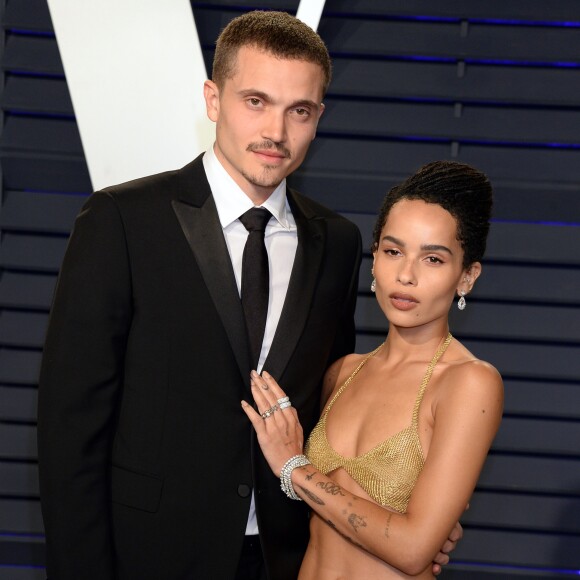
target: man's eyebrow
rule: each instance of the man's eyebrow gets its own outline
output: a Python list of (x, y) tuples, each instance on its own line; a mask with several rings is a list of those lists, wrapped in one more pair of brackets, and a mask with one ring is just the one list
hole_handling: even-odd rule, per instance
[[(274, 102), (270, 95), (262, 91), (250, 88), (241, 90), (237, 93), (242, 97), (255, 97), (259, 98), (264, 101), (269, 103)], [(308, 99), (302, 99), (304, 100), (299, 100), (290, 104), (288, 108), (290, 109), (302, 106), (305, 107), (309, 107), (315, 109), (320, 109), (321, 104)]]
[(248, 89), (244, 89), (237, 92), (242, 97), (251, 97), (249, 96), (257, 97), (265, 101), (270, 102), (272, 101), (271, 97), (266, 93), (262, 91), (255, 89), (250, 88)]
[(300, 100), (291, 104), (289, 108), (294, 108), (302, 106), (305, 107), (309, 107), (314, 109), (318, 109), (320, 107), (320, 103), (317, 103), (313, 101), (306, 99), (304, 100)]

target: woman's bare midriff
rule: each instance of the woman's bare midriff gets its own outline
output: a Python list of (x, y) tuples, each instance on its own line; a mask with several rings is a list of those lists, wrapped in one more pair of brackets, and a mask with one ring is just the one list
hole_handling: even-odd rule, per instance
[(418, 576), (409, 576), (390, 566), (378, 558), (351, 543), (313, 512), (310, 523), (310, 540), (299, 575), (298, 580), (356, 580), (411, 579), (430, 580), (434, 578), (430, 567)]
[[(353, 543), (343, 536), (313, 511), (310, 521), (310, 541), (300, 571), (298, 580), (360, 580), (407, 579), (434, 580), (430, 565), (421, 575), (410, 576), (391, 566)], [(333, 479), (344, 489), (349, 491), (359, 497), (373, 501), (363, 489), (341, 468), (332, 473)]]

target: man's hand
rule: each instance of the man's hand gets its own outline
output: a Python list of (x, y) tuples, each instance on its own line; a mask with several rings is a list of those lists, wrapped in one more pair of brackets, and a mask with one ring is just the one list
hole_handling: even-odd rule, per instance
[(455, 549), (458, 541), (463, 537), (463, 529), (460, 523), (458, 521), (451, 531), (448, 538), (440, 549), (439, 553), (435, 556), (432, 567), (432, 571), (435, 576), (440, 574), (443, 566), (449, 563), (449, 553)]

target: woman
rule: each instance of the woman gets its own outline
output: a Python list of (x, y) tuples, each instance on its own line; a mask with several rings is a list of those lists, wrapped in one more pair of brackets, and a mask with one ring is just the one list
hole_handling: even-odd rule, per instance
[(312, 509), (310, 542), (300, 572), (299, 579), (433, 578), (430, 564), (468, 502), (501, 419), (503, 399), (502, 379), (494, 367), (478, 359), (449, 333), (448, 315), (456, 293), (460, 310), (465, 308), (465, 298), (479, 278), (489, 225), (492, 199), (491, 186), (484, 174), (465, 164), (441, 161), (428, 164), (386, 195), (374, 232), (372, 289), (390, 325), (386, 341), (368, 355), (351, 354), (335, 362), (326, 373), (322, 399), (323, 413), (303, 452), (302, 430), (296, 414), (271, 375), (252, 373), (252, 391), (259, 413), (243, 401), (242, 406), (254, 426), (267, 461), (289, 497), (306, 501)]

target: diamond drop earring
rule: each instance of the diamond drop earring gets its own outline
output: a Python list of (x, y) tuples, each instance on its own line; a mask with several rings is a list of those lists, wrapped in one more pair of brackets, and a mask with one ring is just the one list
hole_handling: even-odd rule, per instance
[(465, 291), (461, 290), (460, 293), (460, 298), (458, 301), (457, 306), (459, 310), (463, 311), (466, 307)]

